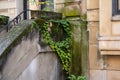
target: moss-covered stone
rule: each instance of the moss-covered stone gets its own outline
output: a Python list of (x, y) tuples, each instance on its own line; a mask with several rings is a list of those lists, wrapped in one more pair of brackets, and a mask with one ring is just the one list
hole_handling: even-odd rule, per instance
[[(87, 55), (88, 51), (88, 39), (87, 26), (87, 22), (86, 21), (78, 21), (72, 20), (74, 21), (71, 20), (72, 25), (73, 23), (72, 30), (72, 57), (71, 70), (71, 74), (80, 75), (87, 75), (87, 70), (88, 68), (87, 63), (88, 65), (87, 61), (88, 57), (87, 58), (88, 53)], [(82, 20), (84, 20), (85, 15), (84, 17), (83, 15), (83, 18), (81, 17)]]
[(24, 36), (29, 30), (30, 32), (31, 25), (33, 22), (33, 20), (27, 20), (25, 21), (20, 22), (14, 29), (13, 29), (0, 38), (0, 57), (4, 55), (5, 53), (6, 55), (7, 50), (8, 50), (17, 42), (15, 41), (20, 41), (18, 40), (22, 38), (22, 36)]
[[(82, 67), (81, 64), (81, 54), (80, 50), (81, 44), (80, 46), (81, 42), (80, 44), (81, 39), (81, 35), (80, 22), (78, 21), (71, 21), (72, 24), (75, 24), (76, 26), (72, 26), (72, 58), (71, 69), (71, 73), (75, 75), (80, 75), (82, 71), (81, 68)], [(77, 24), (78, 25), (76, 25), (76, 24)]]
[(31, 18), (36, 19), (42, 19), (46, 20), (55, 19), (62, 19), (62, 14), (60, 13), (51, 12), (45, 11), (39, 11), (35, 10), (37, 11), (31, 11)]
[(67, 4), (69, 5), (65, 6), (65, 16), (70, 16), (68, 17), (73, 16), (80, 16), (80, 9), (78, 4)]
[(0, 15), (0, 25), (6, 25), (8, 23), (9, 19), (9, 17), (8, 16)]

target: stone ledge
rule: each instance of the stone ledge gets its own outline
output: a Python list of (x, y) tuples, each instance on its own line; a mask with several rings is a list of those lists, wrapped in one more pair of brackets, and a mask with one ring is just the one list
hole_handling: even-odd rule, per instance
[(54, 12), (44, 11), (32, 10), (31, 13), (31, 18), (34, 19), (43, 19), (47, 20), (54, 19), (62, 19), (62, 15), (63, 14)]
[(114, 56), (116, 55), (120, 55), (120, 51), (101, 51), (101, 53), (100, 51), (101, 55), (113, 55), (111, 56), (115, 55)]
[(99, 37), (98, 40), (101, 41), (120, 41), (120, 37), (118, 36), (107, 36), (105, 37)]
[(111, 17), (113, 18), (110, 20), (116, 21), (120, 21), (120, 15), (116, 15)]
[(104, 51), (120, 51), (120, 41), (99, 41), (99, 50)]
[(100, 52), (100, 54), (103, 55), (120, 55), (120, 37), (115, 37), (110, 36), (106, 37), (100, 37), (98, 38), (99, 42), (99, 47), (98, 45)]
[(30, 28), (31, 23), (32, 25), (33, 20), (27, 20), (20, 22), (15, 28), (10, 31), (0, 38), (0, 57), (5, 51), (6, 49), (7, 51), (8, 46), (9, 48), (12, 43), (13, 45), (13, 43), (16, 39), (22, 35), (23, 35), (23, 32), (27, 32), (27, 29)]

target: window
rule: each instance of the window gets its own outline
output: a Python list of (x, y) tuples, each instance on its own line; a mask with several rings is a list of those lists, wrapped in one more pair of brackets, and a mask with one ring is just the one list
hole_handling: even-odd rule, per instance
[(112, 14), (113, 16), (116, 15), (120, 14), (120, 0), (112, 0)]

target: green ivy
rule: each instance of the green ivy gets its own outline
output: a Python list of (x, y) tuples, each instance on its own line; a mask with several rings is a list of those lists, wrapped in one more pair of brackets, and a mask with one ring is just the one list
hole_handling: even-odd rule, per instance
[(6, 25), (9, 19), (9, 17), (2, 15), (0, 15), (0, 25)]
[[(56, 52), (60, 59), (63, 67), (63, 70), (65, 70), (67, 74), (71, 76), (68, 76), (68, 79), (73, 80), (85, 80), (87, 79), (83, 76), (77, 76), (73, 74), (73, 75), (70, 75), (70, 69), (71, 59), (72, 55), (71, 57), (71, 26), (74, 24), (70, 24), (69, 21), (65, 20), (50, 20), (46, 21), (41, 19), (42, 20), (38, 19), (40, 20), (34, 20), (36, 21), (32, 24), (32, 28), (35, 27), (41, 34), (45, 42), (55, 51), (56, 51)], [(64, 36), (62, 40), (57, 40), (59, 41), (54, 40), (52, 36), (57, 35), (57, 36), (60, 35), (60, 30), (61, 28), (64, 34), (63, 36)], [(81, 18), (81, 26), (86, 26), (87, 24), (86, 19), (85, 21), (85, 16)], [(54, 31), (55, 31), (55, 33), (51, 35), (51, 30)], [(52, 27), (51, 25), (52, 22)]]
[(72, 76), (71, 74), (68, 78), (71, 80), (86, 80), (86, 77), (84, 76), (77, 76), (72, 74)]
[[(64, 70), (68, 72), (66, 73), (69, 73), (71, 60), (71, 51), (70, 47), (71, 41), (71, 32), (70, 23), (68, 21), (62, 20), (49, 20), (51, 21), (47, 21), (40, 25), (38, 30), (39, 30), (41, 34), (42, 32), (42, 35), (46, 43), (49, 44), (52, 49), (56, 51), (62, 63), (63, 67)], [(65, 38), (61, 41), (54, 41), (52, 37), (51, 36), (50, 31), (48, 30), (50, 27), (50, 23), (55, 23), (52, 25), (56, 24), (58, 24), (54, 26), (57, 28), (62, 28), (64, 32)], [(57, 34), (58, 30), (58, 29), (55, 29)]]

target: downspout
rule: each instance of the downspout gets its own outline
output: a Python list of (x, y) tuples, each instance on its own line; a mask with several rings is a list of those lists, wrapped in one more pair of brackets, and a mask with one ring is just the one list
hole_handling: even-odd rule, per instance
[(25, 11), (23, 15), (23, 18), (26, 19), (27, 19), (27, 10), (26, 12), (27, 8), (27, 0), (23, 0), (23, 10)]

